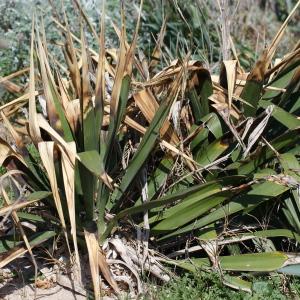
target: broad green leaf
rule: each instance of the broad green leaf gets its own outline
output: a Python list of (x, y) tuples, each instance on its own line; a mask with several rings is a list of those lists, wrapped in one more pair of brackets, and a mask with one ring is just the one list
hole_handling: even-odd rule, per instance
[[(5, 237), (0, 239), (0, 253), (4, 253), (2, 255), (5, 256), (6, 252), (9, 251), (13, 251), (15, 247), (17, 247), (23, 243), (23, 241), (21, 237), (17, 238), (16, 236), (12, 236), (10, 237)], [(45, 232), (40, 232), (31, 236), (29, 240), (31, 247), (34, 247), (42, 243), (55, 236), (57, 234), (53, 231), (43, 231)]]
[(4, 237), (0, 238), (0, 254), (3, 253), (4, 253), (10, 250), (16, 246), (20, 245), (23, 241), (21, 237), (16, 235), (7, 235)]
[(45, 191), (37, 191), (35, 192), (34, 192), (25, 197), (27, 201), (38, 200), (40, 200), (48, 197), (53, 194), (51, 193), (53, 192)]
[(240, 277), (236, 277), (227, 275), (225, 275), (223, 280), (226, 286), (227, 284), (228, 286), (238, 290), (242, 290), (251, 293), (252, 291), (252, 283), (242, 279)]
[(120, 99), (119, 101), (118, 110), (115, 122), (116, 129), (118, 130), (123, 119), (126, 111), (126, 107), (128, 99), (130, 89), (131, 79), (129, 75), (126, 75), (123, 79), (120, 94)]
[(206, 125), (209, 130), (215, 137), (217, 139), (221, 138), (223, 134), (222, 125), (217, 114), (213, 113), (211, 113), (202, 118), (202, 122), (207, 122), (207, 125)]
[[(219, 259), (221, 269), (228, 271), (253, 272), (269, 272), (276, 271), (284, 266), (285, 262), (288, 260), (288, 256), (281, 252), (269, 252), (265, 253), (260, 253), (244, 254), (232, 256), (220, 256)], [(200, 258), (198, 259), (194, 259), (178, 261), (166, 261), (169, 263), (190, 271), (195, 272), (199, 269), (209, 267), (210, 263), (208, 258)]]
[(267, 253), (260, 253), (246, 254), (231, 256), (226, 256), (220, 257), (220, 265), (222, 269), (230, 271), (245, 271), (262, 272), (275, 271), (283, 266), (289, 257), (283, 253), (279, 252), (269, 252)]
[(160, 222), (152, 228), (152, 232), (156, 234), (157, 233), (165, 232), (177, 229), (177, 228), (186, 224), (206, 213), (207, 213), (214, 207), (220, 204), (226, 200), (231, 197), (232, 194), (228, 191), (224, 192), (221, 192), (215, 195), (205, 198), (190, 205), (180, 210), (174, 215), (174, 214)]
[(84, 146), (84, 150), (87, 151), (98, 150), (98, 140), (99, 138), (96, 131), (95, 115), (93, 110), (91, 107), (90, 109), (86, 114), (84, 117), (83, 124), (83, 134)]
[(96, 150), (90, 150), (92, 151), (87, 151), (79, 153), (78, 154), (79, 158), (80, 156), (80, 161), (90, 172), (98, 177), (102, 175), (103, 175), (104, 170), (102, 160), (99, 154)]
[[(278, 121), (289, 129), (292, 130), (300, 127), (300, 121), (297, 117), (293, 115), (281, 108), (273, 104), (274, 108), (273, 109), (272, 116)], [(262, 108), (266, 109), (270, 104), (270, 102), (269, 101), (261, 100), (259, 104)]]
[[(17, 213), (18, 217), (22, 220), (26, 220), (30, 221), (34, 223), (43, 223), (48, 226), (50, 224), (56, 226), (61, 226), (59, 219), (53, 218), (50, 219), (45, 217), (45, 218), (39, 215), (35, 212), (36, 213), (29, 213), (22, 211), (18, 211)], [(40, 226), (41, 224), (37, 225)]]
[[(90, 91), (91, 91), (89, 76), (89, 67), (90, 59), (89, 52), (85, 49), (87, 48), (85, 34), (81, 25), (81, 42), (82, 48), (81, 46), (82, 55), (81, 53), (82, 63), (82, 93), (80, 96), (80, 109), (82, 121), (83, 133), (84, 150), (87, 151), (98, 150), (99, 146), (99, 133), (97, 130), (98, 124), (96, 124), (94, 109), (91, 95)], [(92, 181), (90, 181), (89, 185), (93, 185), (95, 183)]]
[[(298, 234), (300, 231), (300, 223), (299, 219), (300, 213), (300, 201), (298, 192), (294, 189), (288, 198), (284, 199), (285, 207), (283, 211), (289, 223), (294, 229)], [(293, 181), (296, 185), (299, 180), (298, 170), (300, 169), (300, 165), (297, 159), (293, 154), (289, 153), (285, 153), (280, 155), (280, 159), (281, 165), (284, 170), (285, 175), (287, 180)]]
[[(296, 59), (290, 63), (285, 67), (269, 82), (268, 82), (267, 86), (270, 86), (280, 88), (285, 88), (288, 86), (292, 79), (294, 75), (296, 70), (300, 63), (300, 59)], [(271, 99), (279, 95), (281, 91), (273, 91), (267, 90), (263, 96), (263, 99), (267, 99), (265, 100)]]
[(229, 145), (224, 143), (221, 139), (217, 140), (216, 140), (210, 144), (206, 147), (202, 147), (200, 151), (194, 156), (196, 161), (202, 166), (206, 166), (212, 163), (227, 149), (228, 149)]
[(263, 230), (255, 231), (248, 233), (244, 233), (240, 235), (241, 237), (244, 236), (252, 236), (266, 238), (281, 237), (285, 237), (297, 240), (298, 241), (300, 241), (300, 235), (288, 229), (269, 229), (267, 230)]
[(208, 258), (200, 258), (202, 259), (197, 259), (197, 261), (195, 264), (195, 259), (191, 260), (168, 260), (170, 259), (163, 261), (167, 264), (171, 265), (176, 266), (183, 269), (193, 273), (197, 273), (201, 270), (206, 269), (210, 269), (211, 265), (211, 264)]
[(269, 181), (267, 181), (260, 184), (257, 184), (253, 185), (251, 190), (246, 194), (249, 195), (254, 196), (269, 197), (276, 197), (288, 190), (288, 187), (285, 186), (280, 184)]
[[(278, 88), (284, 89), (287, 87), (291, 80), (295, 72), (295, 69), (290, 70), (292, 71), (286, 72), (282, 72), (277, 75), (271, 82), (266, 85)], [(262, 98), (264, 100), (272, 100), (277, 96), (281, 94), (281, 91), (268, 90), (267, 89)]]
[(17, 213), (19, 218), (22, 219), (23, 219), (36, 222), (45, 222), (45, 221), (42, 217), (37, 214), (30, 213), (24, 212), (19, 212)]
[(196, 192), (186, 197), (185, 197), (184, 201), (181, 202), (177, 204), (170, 208), (168, 208), (156, 215), (149, 219), (150, 224), (154, 222), (168, 218), (177, 215), (182, 211), (189, 208), (192, 205), (208, 197), (217, 193), (221, 192), (222, 186), (220, 182), (212, 182), (206, 184), (205, 187), (198, 192)]
[[(238, 174), (249, 174), (255, 170), (264, 163), (265, 163), (276, 154), (266, 145), (261, 149), (257, 149), (257, 153), (253, 155), (252, 159), (251, 160), (247, 160), (244, 162), (239, 163), (241, 164), (235, 165), (238, 170)], [(297, 132), (293, 131), (285, 133), (271, 141), (272, 146), (278, 151), (280, 152), (284, 148), (296, 145), (299, 143), (299, 135)]]
[(218, 234), (215, 228), (215, 224), (211, 224), (202, 229), (197, 232), (197, 235), (200, 241), (206, 241), (213, 240), (217, 239), (218, 235)]
[(283, 208), (283, 212), (285, 215), (290, 225), (293, 229), (295, 231), (300, 234), (300, 217), (299, 219), (300, 213), (300, 201), (298, 193), (295, 189), (290, 195), (290, 197), (287, 197), (284, 201), (285, 207)]
[(258, 172), (254, 174), (254, 179), (264, 179), (269, 176), (276, 175), (277, 175), (276, 171), (275, 171), (272, 169), (266, 168), (268, 169), (262, 169), (258, 170)]
[(86, 215), (87, 220), (93, 220), (94, 214), (95, 190), (96, 178), (100, 178), (104, 173), (104, 169), (101, 156), (96, 150), (87, 151), (78, 153), (79, 158), (82, 165), (79, 165), (80, 181), (84, 199), (84, 203), (86, 210), (87, 217)]
[(242, 92), (240, 97), (247, 102), (253, 106), (245, 105), (244, 106), (245, 116), (248, 117), (253, 117), (256, 115), (256, 111), (259, 100), (261, 96), (261, 94), (263, 87), (263, 82), (261, 81), (257, 81), (252, 79), (248, 80), (248, 78), (245, 86)]
[[(168, 195), (155, 200), (150, 201), (142, 204), (138, 206), (131, 207), (121, 211), (110, 221), (107, 229), (105, 235), (109, 234), (118, 221), (119, 220), (127, 216), (139, 213), (147, 210), (151, 210), (153, 208), (164, 206), (175, 202), (176, 201), (182, 200), (189, 196), (202, 190), (207, 188), (207, 186), (213, 183), (208, 183), (206, 184), (199, 184), (173, 194)], [(235, 183), (235, 184), (239, 184), (246, 178), (242, 176), (230, 176), (226, 177), (219, 181), (223, 183), (223, 185), (227, 185)]]
[[(208, 139), (209, 130), (207, 128), (203, 128), (193, 139), (190, 144), (191, 150), (194, 152), (192, 153), (197, 153), (202, 146), (203, 148), (203, 143), (208, 143), (207, 139)], [(196, 127), (191, 128), (194, 130), (195, 130)]]
[(194, 87), (189, 93), (190, 101), (193, 115), (195, 122), (195, 123), (199, 125), (202, 121), (201, 118), (209, 113), (209, 101), (208, 97), (213, 93), (212, 83), (209, 72), (206, 71), (208, 70), (203, 70), (201, 73), (202, 76), (198, 76), (197, 83)]
[[(118, 104), (116, 112), (110, 114), (110, 120), (108, 132), (107, 145), (100, 145), (105, 147), (104, 158), (105, 163), (106, 161), (106, 165), (110, 163), (109, 159), (108, 159), (113, 153), (110, 152), (111, 149), (114, 142), (122, 120), (124, 116), (126, 109), (131, 81), (130, 75), (126, 75), (122, 80), (122, 84), (121, 86)], [(101, 149), (100, 152), (102, 152)]]
[(271, 199), (278, 196), (286, 191), (290, 188), (270, 181), (267, 181), (260, 184), (260, 183), (253, 185), (251, 190), (246, 194), (237, 196), (231, 200), (228, 204), (221, 207), (217, 209), (205, 216), (189, 225), (186, 226), (162, 237), (159, 239), (162, 240), (174, 236), (198, 229), (203, 227), (214, 222), (229, 216), (237, 212), (244, 210), (248, 211), (252, 209), (263, 202)]
[(153, 199), (152, 198), (160, 189), (164, 183), (171, 170), (173, 164), (173, 160), (169, 159), (163, 159), (153, 173), (147, 178), (149, 178), (148, 183), (148, 195), (149, 199)]
[(285, 171), (286, 172), (288, 172), (290, 170), (298, 170), (300, 169), (300, 165), (297, 159), (294, 154), (289, 153), (285, 153), (281, 155), (280, 156), (280, 161), (282, 166)]
[(30, 244), (33, 248), (34, 247), (48, 240), (57, 235), (58, 234), (54, 231), (43, 231), (45, 232), (41, 232), (34, 235), (30, 239)]
[[(210, 113), (202, 118), (201, 120), (204, 124), (205, 122), (205, 127), (194, 137), (191, 143), (191, 149), (193, 152), (197, 149), (200, 149), (200, 145), (201, 146), (203, 141), (207, 139), (208, 137), (209, 132), (211, 132), (215, 137), (217, 139), (221, 138), (223, 134), (222, 125), (217, 114), (213, 113)], [(191, 128), (194, 130), (195, 126)]]

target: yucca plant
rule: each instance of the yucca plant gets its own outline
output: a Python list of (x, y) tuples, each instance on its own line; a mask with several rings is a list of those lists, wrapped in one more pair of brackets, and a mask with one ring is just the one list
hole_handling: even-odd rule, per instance
[[(100, 272), (116, 293), (121, 292), (116, 282), (123, 279), (114, 274), (114, 265), (127, 264), (123, 271), (133, 274), (137, 293), (143, 292), (138, 272), (143, 269), (162, 280), (169, 280), (170, 276), (161, 263), (180, 266), (191, 271), (204, 268), (229, 271), (223, 281), (233, 287), (251, 291), (250, 283), (233, 275), (239, 272), (263, 272), (278, 271), (298, 275), (298, 258), (279, 242), (284, 238), (297, 243), (292, 248), (295, 253), (299, 239), (299, 118), (299, 76), (300, 52), (298, 43), (292, 51), (274, 65), (273, 58), (287, 25), (300, 3), (297, 4), (271, 44), (262, 55), (250, 73), (244, 73), (236, 60), (223, 61), (219, 77), (211, 73), (198, 61), (191, 61), (189, 53), (159, 71), (157, 62), (160, 58), (160, 46), (163, 41), (163, 29), (153, 52), (153, 60), (149, 61), (142, 55), (135, 55), (140, 16), (131, 43), (127, 42), (124, 11), (121, 15), (121, 29), (114, 25), (120, 46), (117, 50), (105, 48), (105, 25), (103, 16), (99, 35), (76, 0), (79, 14), (80, 38), (72, 33), (65, 13), (54, 15), (53, 21), (61, 31), (63, 43), (59, 42), (66, 62), (60, 64), (47, 49), (47, 38), (41, 18), (33, 18), (29, 78), (29, 84), (25, 94), (0, 108), (3, 121), (15, 142), (13, 147), (1, 138), (1, 163), (8, 171), (1, 179), (10, 178), (19, 191), (9, 195), (2, 183), (3, 206), (0, 211), (5, 220), (11, 216), (17, 227), (17, 236), (4, 236), (1, 241), (1, 267), (28, 251), (35, 262), (32, 248), (56, 236), (63, 236), (67, 251), (75, 253), (75, 264), (80, 278), (80, 249), (87, 249), (96, 300), (100, 297)], [(91, 31), (99, 45), (98, 52), (88, 47), (85, 37), (85, 27)], [(22, 224), (22, 219), (34, 223), (38, 229), (34, 234)], [(20, 110), (28, 106), (28, 118), (20, 117)], [(117, 253), (121, 260), (111, 260), (113, 253)]]

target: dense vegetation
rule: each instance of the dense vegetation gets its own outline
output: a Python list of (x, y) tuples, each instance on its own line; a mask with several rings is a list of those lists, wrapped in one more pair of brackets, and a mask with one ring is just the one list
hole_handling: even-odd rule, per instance
[[(256, 36), (256, 43), (248, 36), (250, 42), (245, 43), (229, 17), (231, 13), (246, 28), (243, 13), (248, 4), (241, 4), (241, 13), (237, 14), (235, 1), (219, 1), (220, 11), (213, 7), (211, 1), (185, 2), (167, 2), (156, 15), (151, 12), (151, 3), (145, 0), (144, 11), (132, 1), (121, 8), (121, 16), (117, 17), (114, 2), (106, 1), (99, 11), (91, 9), (91, 18), (86, 11), (88, 4), (82, 7), (77, 0), (62, 6), (52, 1), (49, 8), (35, 2), (38, 11), (30, 18), (31, 26), (27, 34), (29, 51), (28, 58), (14, 66), (4, 61), (1, 82), (10, 94), (5, 97), (14, 99), (0, 106), (1, 119), (6, 129), (0, 140), (1, 165), (5, 169), (1, 179), (2, 206), (0, 210), (2, 235), (0, 240), (1, 268), (28, 252), (37, 276), (37, 253), (55, 240), (56, 245), (51, 255), (69, 254), (75, 281), (81, 282), (83, 262), (88, 258), (95, 299), (103, 293), (102, 278), (116, 295), (128, 290), (133, 298), (144, 293), (144, 297), (188, 299), (185, 293), (195, 287), (195, 294), (189, 293), (191, 299), (216, 297), (231, 298), (235, 289), (242, 291), (237, 296), (244, 299), (249, 296), (279, 299), (297, 294), (298, 281), (294, 280), (273, 291), (273, 282), (281, 282), (286, 275), (299, 275), (300, 262), (298, 256), (300, 235), (299, 208), (299, 166), (300, 56), (299, 28), (291, 26), (299, 16), (299, 0), (289, 6), (278, 6), (283, 1), (278, 1), (268, 17), (281, 21), (274, 32), (268, 31), (265, 37)], [(268, 1), (250, 1), (257, 4), (257, 13), (272, 8)], [(173, 276), (186, 271), (194, 275), (194, 282), (188, 277), (169, 282)], [(169, 281), (162, 293), (145, 287), (150, 281), (154, 287)], [(264, 285), (261, 275), (270, 274), (270, 281)], [(105, 20), (106, 10), (111, 17), (109, 25)], [(100, 21), (94, 16), (101, 13)]]

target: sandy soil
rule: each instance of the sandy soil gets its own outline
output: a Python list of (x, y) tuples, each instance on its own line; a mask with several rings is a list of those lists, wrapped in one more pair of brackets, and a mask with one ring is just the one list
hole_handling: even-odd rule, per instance
[[(58, 281), (50, 286), (46, 286), (43, 288), (36, 288), (36, 299), (51, 300), (83, 300), (87, 299), (87, 294), (85, 289), (79, 285), (70, 280), (69, 276), (63, 275), (59, 275)], [(26, 285), (19, 281), (14, 280), (8, 281), (0, 284), (0, 300), (30, 300), (34, 299), (35, 293), (35, 289), (33, 284), (26, 284)], [(106, 300), (112, 300), (117, 298), (115, 297), (108, 297), (106, 296), (101, 299)], [(44, 286), (40, 283), (39, 285)]]
[[(79, 293), (60, 285), (56, 285), (56, 286), (48, 289), (44, 289), (36, 288), (36, 299), (51, 300), (86, 300), (87, 298), (86, 294), (83, 290), (83, 293)], [(4, 286), (0, 286), (0, 300), (33, 300), (35, 293), (33, 285), (26, 285), (24, 286), (12, 284), (7, 284)], [(101, 298), (103, 300), (115, 300), (115, 297), (110, 297), (106, 296)]]
[[(36, 299), (51, 300), (84, 300), (87, 298), (84, 296), (76, 293), (57, 284), (55, 287), (47, 289), (36, 289)], [(34, 299), (34, 287), (31, 285), (22, 286), (8, 285), (6, 284), (4, 287), (0, 288), (0, 299), (11, 300), (30, 300)]]
[[(73, 272), (64, 272), (56, 265), (50, 267), (44, 266), (38, 262), (40, 275), (37, 277), (36, 286), (33, 282), (31, 285), (28, 281), (28, 276), (34, 272), (31, 262), (25, 258), (21, 258), (4, 268), (0, 269), (0, 300), (30, 300), (34, 299), (53, 300), (83, 300), (87, 299), (87, 292), (84, 287), (92, 285), (88, 267), (83, 263), (86, 267), (83, 268), (84, 272), (81, 273), (83, 285), (73, 278), (72, 277)], [(116, 297), (108, 297), (106, 296), (101, 299), (110, 300), (116, 299)], [(103, 285), (102, 291), (108, 291), (107, 286)]]

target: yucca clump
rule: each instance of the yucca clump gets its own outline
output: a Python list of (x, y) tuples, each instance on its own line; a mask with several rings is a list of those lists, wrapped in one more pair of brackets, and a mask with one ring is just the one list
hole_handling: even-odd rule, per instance
[[(241, 272), (276, 272), (298, 274), (297, 243), (300, 239), (299, 206), (299, 119), (300, 98), (299, 82), (300, 44), (274, 65), (274, 56), (288, 22), (300, 3), (298, 3), (272, 42), (248, 74), (242, 69), (237, 59), (223, 61), (219, 76), (209, 72), (201, 62), (192, 60), (189, 52), (184, 58), (170, 62), (168, 66), (160, 68), (161, 48), (164, 30), (162, 30), (150, 61), (136, 49), (140, 16), (131, 43), (127, 41), (123, 10), (120, 29), (114, 26), (120, 45), (118, 49), (105, 48), (104, 7), (99, 35), (76, 0), (79, 14), (80, 38), (72, 33), (63, 9), (61, 15), (54, 14), (53, 20), (61, 32), (62, 42), (57, 42), (64, 54), (64, 62), (59, 62), (50, 53), (42, 20), (37, 17), (33, 19), (28, 87), (23, 95), (1, 107), (1, 118), (14, 140), (14, 147), (1, 139), (1, 163), (7, 171), (2, 180), (9, 177), (20, 192), (11, 195), (2, 187), (4, 204), (0, 211), (4, 219), (12, 218), (16, 226), (16, 236), (11, 244), (12, 236), (3, 235), (0, 268), (28, 251), (35, 263), (33, 248), (58, 236), (64, 237), (60, 241), (73, 256), (76, 273), (80, 279), (81, 254), (87, 249), (96, 300), (100, 298), (100, 273), (116, 294), (121, 292), (117, 282), (124, 280), (114, 271), (121, 268), (132, 282), (132, 293), (143, 293), (139, 273), (143, 270), (162, 281), (169, 281), (172, 270), (165, 267), (175, 265), (194, 272), (201, 268), (225, 270), (224, 282), (235, 288), (251, 291), (251, 283), (237, 276)], [(89, 48), (84, 34), (88, 27), (100, 47), (96, 50)], [(21, 224), (22, 219), (37, 226), (35, 233)], [(20, 112), (26, 106), (29, 115), (22, 118)], [(289, 241), (289, 245), (283, 244), (283, 238)]]

